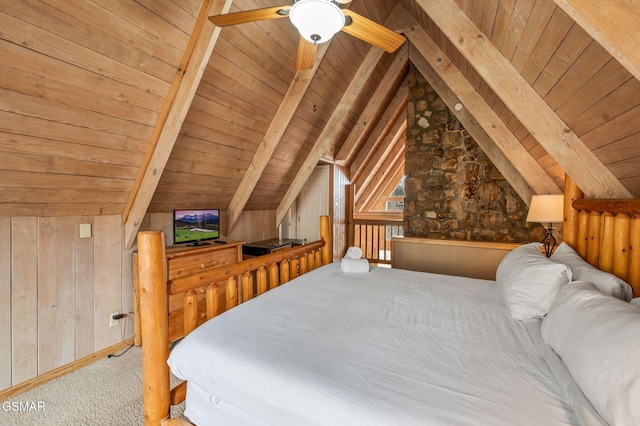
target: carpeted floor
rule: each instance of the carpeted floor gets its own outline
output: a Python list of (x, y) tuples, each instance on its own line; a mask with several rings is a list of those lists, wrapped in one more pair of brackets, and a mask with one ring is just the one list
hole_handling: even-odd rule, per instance
[[(140, 347), (133, 347), (120, 357), (105, 358), (73, 372), (5, 401), (0, 401), (0, 425), (15, 426), (41, 425), (53, 426), (74, 425), (108, 426), (143, 425), (142, 400), (142, 364)], [(172, 414), (179, 415), (183, 407), (177, 407)]]

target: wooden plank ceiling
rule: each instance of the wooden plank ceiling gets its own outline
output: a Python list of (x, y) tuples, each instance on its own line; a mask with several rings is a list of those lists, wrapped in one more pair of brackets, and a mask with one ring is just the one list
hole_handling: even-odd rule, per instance
[(0, 13), (0, 216), (40, 216), (122, 214), (131, 236), (145, 212), (166, 212), (176, 208), (219, 207), (235, 218), (243, 210), (286, 210), (309, 166), (319, 159), (346, 164), (355, 180), (366, 186), (372, 172), (395, 176), (402, 163), (394, 147), (407, 115), (397, 113), (407, 57), (444, 92), (443, 99), (465, 105), (458, 118), (475, 128), (475, 136), (524, 199), (532, 193), (559, 191), (566, 171), (588, 195), (640, 197), (640, 36), (634, 25), (640, 20), (640, 9), (633, 3), (572, 0), (352, 0), (349, 9), (407, 34), (407, 47), (393, 54), (377, 55), (370, 45), (342, 32), (318, 52), (316, 70), (294, 72), (298, 35), (286, 18), (217, 29), (205, 19), (207, 14), (278, 5), (271, 0), (125, 0), (102, 2), (87, 0), (4, 0)]

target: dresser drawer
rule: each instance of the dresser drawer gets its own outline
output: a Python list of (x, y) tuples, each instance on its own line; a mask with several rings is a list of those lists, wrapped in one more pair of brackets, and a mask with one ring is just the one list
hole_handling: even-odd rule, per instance
[(195, 273), (202, 269), (214, 267), (238, 262), (238, 256), (239, 246), (226, 247), (213, 251), (204, 251), (192, 254), (188, 256), (183, 256), (171, 258), (167, 260), (168, 276), (168, 280)]

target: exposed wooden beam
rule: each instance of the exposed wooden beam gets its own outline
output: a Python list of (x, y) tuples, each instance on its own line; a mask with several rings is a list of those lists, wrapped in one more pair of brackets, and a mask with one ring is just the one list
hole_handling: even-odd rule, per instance
[(629, 71), (636, 79), (640, 80), (640, 32), (637, 28), (640, 24), (640, 4), (636, 1), (623, 0), (612, 2), (597, 0), (553, 0), (563, 10), (582, 28), (601, 45)]
[(339, 126), (376, 67), (384, 52), (377, 48), (371, 47), (367, 55), (353, 78), (317, 140), (303, 163), (276, 210), (276, 226), (281, 223), (287, 211), (295, 200), (320, 159), (324, 151), (334, 136)]
[[(380, 199), (383, 198), (389, 197), (390, 195), (397, 186), (400, 180), (404, 175), (404, 167), (405, 163), (404, 148), (393, 158), (393, 160), (386, 168), (380, 180), (373, 185), (370, 185), (366, 192), (370, 192), (371, 195), (367, 197), (369, 199), (358, 210), (362, 212), (372, 212), (371, 210), (379, 206)], [(396, 214), (402, 215), (402, 211), (397, 211)], [(394, 214), (393, 210), (385, 213)]]
[(369, 185), (371, 181), (377, 178), (376, 176), (381, 164), (392, 151), (397, 148), (397, 145), (400, 140), (403, 147), (406, 140), (407, 118), (406, 114), (397, 119), (390, 130), (369, 153), (366, 160), (351, 180), (355, 183), (358, 189), (356, 199), (357, 201), (363, 189)]
[(167, 162), (199, 84), (221, 30), (207, 20), (208, 16), (225, 13), (229, 10), (233, 0), (205, 0), (199, 14), (179, 68), (176, 73), (153, 133), (136, 179), (133, 185), (123, 212), (125, 246), (127, 250), (133, 246), (136, 236)]
[(414, 0), (421, 7), (504, 103), (552, 157), (564, 171), (572, 177), (579, 187), (584, 188), (586, 196), (594, 198), (629, 198), (631, 194), (582, 142), (510, 64), (495, 47), (452, 0)]
[[(503, 122), (476, 91), (457, 68), (453, 65), (445, 54), (416, 22), (413, 30), (407, 32), (407, 36), (412, 44), (410, 51), (411, 61), (437, 92), (466, 129), (524, 202), (528, 205), (532, 195), (549, 193), (556, 194), (561, 193), (561, 189), (529, 153)], [(458, 111), (455, 107), (458, 103), (462, 108)]]
[(373, 123), (380, 114), (380, 110), (385, 103), (399, 87), (406, 74), (408, 67), (408, 47), (406, 44), (398, 53), (393, 63), (387, 71), (381, 83), (376, 89), (374, 94), (361, 114), (358, 120), (351, 130), (347, 138), (335, 158), (335, 161), (339, 163), (348, 164), (354, 150), (362, 141), (368, 128), (373, 127)]
[(362, 148), (359, 150), (358, 154), (349, 167), (349, 176), (353, 182), (362, 172), (361, 170), (375, 152), (377, 147), (384, 139), (398, 120), (406, 118), (406, 112), (408, 89), (406, 86), (402, 86), (398, 91), (392, 100), (374, 129)]
[(319, 66), (330, 44), (329, 42), (320, 45), (317, 49), (312, 69), (297, 71), (272, 121), (255, 153), (251, 162), (245, 173), (241, 182), (234, 194), (226, 212), (226, 223), (227, 234), (232, 231), (258, 181), (288, 126)]
[[(371, 200), (362, 206), (362, 212), (369, 212), (378, 205), (380, 205), (381, 198), (387, 198), (395, 189), (404, 175), (405, 158), (404, 149), (387, 169), (382, 180), (378, 184), (373, 193)], [(403, 216), (403, 211), (387, 211), (388, 214), (396, 214), (401, 217)]]
[(400, 160), (404, 161), (404, 150), (406, 138), (406, 131), (407, 119), (401, 121), (401, 125), (396, 133), (390, 139), (388, 145), (380, 147), (380, 151), (385, 151), (370, 168), (370, 173), (365, 176), (362, 182), (355, 182), (359, 189), (356, 195), (356, 211), (362, 211), (373, 201), (380, 192), (382, 187), (388, 183), (389, 176), (394, 174), (397, 169), (390, 169), (394, 163)]

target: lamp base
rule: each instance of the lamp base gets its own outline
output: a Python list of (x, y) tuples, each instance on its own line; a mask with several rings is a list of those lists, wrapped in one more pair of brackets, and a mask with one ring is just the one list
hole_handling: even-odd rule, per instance
[(546, 257), (548, 258), (552, 255), (553, 251), (557, 244), (557, 242), (553, 234), (553, 228), (552, 223), (549, 223), (547, 228), (547, 235), (543, 238), (542, 243), (543, 244)]

